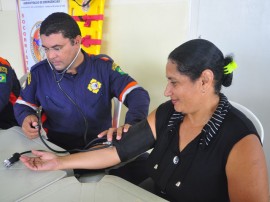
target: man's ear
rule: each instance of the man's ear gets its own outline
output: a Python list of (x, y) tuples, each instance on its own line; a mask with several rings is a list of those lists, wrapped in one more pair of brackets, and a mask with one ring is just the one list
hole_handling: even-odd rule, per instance
[(82, 36), (78, 35), (73, 39), (71, 39), (72, 45), (76, 45), (81, 43), (81, 37)]

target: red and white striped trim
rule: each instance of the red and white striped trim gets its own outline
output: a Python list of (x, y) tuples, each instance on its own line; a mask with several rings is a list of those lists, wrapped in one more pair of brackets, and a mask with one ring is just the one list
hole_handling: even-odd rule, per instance
[(37, 110), (38, 106), (34, 104), (32, 104), (21, 99), (23, 98), (19, 97), (18, 98), (16, 101), (16, 103), (25, 105), (33, 109), (33, 110)]
[(126, 96), (134, 89), (140, 87), (136, 81), (132, 81), (134, 82), (130, 82), (124, 89), (121, 93), (119, 97), (119, 101), (122, 102), (124, 102)]

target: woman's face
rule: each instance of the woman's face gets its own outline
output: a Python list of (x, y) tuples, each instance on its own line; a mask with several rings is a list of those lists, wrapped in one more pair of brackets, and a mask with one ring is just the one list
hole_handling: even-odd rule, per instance
[(168, 81), (164, 94), (166, 97), (170, 97), (176, 111), (188, 114), (191, 113), (195, 112), (199, 109), (201, 105), (202, 91), (201, 79), (199, 77), (199, 79), (195, 81), (191, 81), (189, 77), (182, 74), (177, 70), (177, 64), (170, 60), (168, 60), (166, 67), (166, 76), (168, 80)]

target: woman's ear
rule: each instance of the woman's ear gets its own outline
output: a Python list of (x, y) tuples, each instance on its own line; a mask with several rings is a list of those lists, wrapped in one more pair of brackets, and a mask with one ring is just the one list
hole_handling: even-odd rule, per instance
[(203, 91), (207, 91), (207, 89), (208, 89), (212, 86), (214, 79), (214, 75), (212, 71), (208, 69), (207, 69), (203, 71), (201, 75), (202, 87)]

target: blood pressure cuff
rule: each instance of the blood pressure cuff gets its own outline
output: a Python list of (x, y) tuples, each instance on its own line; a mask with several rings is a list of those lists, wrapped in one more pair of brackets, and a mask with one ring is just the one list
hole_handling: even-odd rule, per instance
[(145, 119), (133, 125), (129, 128), (128, 132), (124, 133), (123, 134), (121, 140), (116, 140), (114, 137), (113, 144), (116, 148), (118, 154), (122, 162), (126, 161), (152, 148), (155, 142), (155, 140), (151, 129), (148, 123), (147, 119)]

